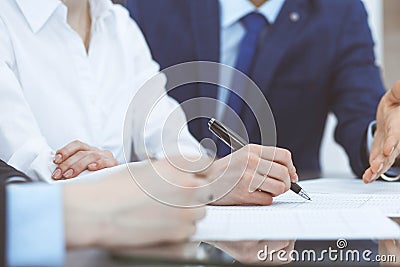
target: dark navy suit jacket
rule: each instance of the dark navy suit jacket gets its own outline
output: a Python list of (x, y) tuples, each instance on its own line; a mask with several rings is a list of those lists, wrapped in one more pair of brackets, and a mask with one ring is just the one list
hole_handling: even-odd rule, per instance
[[(335, 133), (335, 140), (343, 146), (349, 156), (352, 169), (357, 175), (361, 175), (368, 163), (365, 147), (366, 130), (370, 122), (375, 119), (376, 108), (384, 90), (379, 71), (375, 64), (372, 39), (364, 6), (359, 0), (287, 0), (284, 5), (276, 21), (268, 31), (258, 52), (254, 71), (252, 78), (263, 92), (269, 103), (273, 112), (277, 129), (277, 145), (290, 150), (301, 177), (318, 176), (320, 169), (319, 159), (320, 147), (327, 115), (331, 110), (337, 116), (338, 124)], [(220, 9), (218, 0), (127, 0), (127, 7), (141, 28), (148, 42), (154, 58), (160, 65), (161, 69), (183, 62), (200, 60), (218, 62), (220, 58)], [(195, 84), (172, 91), (171, 95), (180, 102), (199, 96), (207, 96), (216, 97), (216, 89), (205, 91), (206, 85)], [(202, 139), (206, 134), (207, 123), (201, 122), (190, 124), (190, 129), (195, 138)], [(290, 20), (291, 12), (296, 12), (301, 16), (298, 21)], [(252, 140), (252, 130), (250, 130), (250, 141), (257, 142), (257, 138)]]

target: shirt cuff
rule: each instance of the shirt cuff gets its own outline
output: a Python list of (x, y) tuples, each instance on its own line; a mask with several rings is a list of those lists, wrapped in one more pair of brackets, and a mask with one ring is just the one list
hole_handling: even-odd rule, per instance
[[(393, 167), (389, 169), (386, 173), (381, 176), (381, 178), (387, 181), (395, 181), (400, 180), (400, 167), (393, 166)], [(367, 140), (367, 157), (369, 157), (370, 152), (374, 138), (374, 134), (376, 126), (376, 121), (372, 121), (368, 126), (367, 135), (366, 142)]]
[(369, 159), (369, 156), (373, 141), (374, 137), (374, 134), (376, 126), (376, 121), (372, 121), (369, 125), (367, 131), (367, 139), (366, 137), (367, 145), (367, 156)]
[(16, 150), (11, 157), (7, 162), (10, 165), (19, 170), (20, 170), (35, 181), (44, 181), (49, 183), (53, 183), (55, 182), (51, 177), (53, 171), (55, 170), (56, 166), (53, 162), (54, 156), (54, 152), (48, 145), (44, 139), (39, 139), (35, 138), (25, 142), (22, 147)]
[(61, 187), (42, 184), (22, 184), (18, 185), (10, 185), (6, 187), (7, 203), (7, 264), (10, 266), (63, 266), (65, 256), (63, 211), (62, 198), (62, 191)]

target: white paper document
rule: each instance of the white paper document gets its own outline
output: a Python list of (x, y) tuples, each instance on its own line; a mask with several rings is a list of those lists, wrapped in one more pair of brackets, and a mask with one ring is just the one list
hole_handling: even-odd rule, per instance
[(367, 194), (371, 194), (388, 195), (395, 194), (400, 195), (400, 182), (387, 182), (379, 180), (370, 184), (364, 184), (362, 180), (358, 178), (323, 178), (319, 179), (316, 179), (300, 182), (301, 185), (305, 187), (307, 192), (316, 193), (327, 193), (331, 194), (342, 193)]
[(270, 208), (304, 209), (321, 209), (325, 210), (336, 209), (373, 209), (378, 210), (387, 216), (392, 217), (400, 217), (400, 183), (391, 183), (380, 181), (375, 182), (371, 184), (365, 184), (359, 179), (347, 179), (343, 178), (337, 179), (330, 179), (324, 178), (299, 183), (310, 196), (313, 201), (307, 201), (290, 191), (280, 196), (275, 198), (273, 204)]
[(313, 201), (307, 201), (300, 198), (295, 193), (288, 192), (287, 194), (277, 197), (269, 208), (274, 209), (280, 208), (302, 210), (312, 210), (351, 209), (356, 209), (360, 208), (368, 210), (369, 209), (377, 210), (389, 217), (400, 217), (400, 195), (381, 195), (359, 194), (334, 194), (312, 193), (308, 193), (312, 200)]
[(197, 241), (222, 241), (253, 240), (334, 240), (339, 238), (354, 239), (383, 239), (400, 238), (400, 230), (399, 226), (388, 218), (376, 211), (362, 210), (305, 210), (271, 209), (264, 207), (208, 207), (206, 217), (197, 224), (197, 231), (193, 239)]
[(290, 240), (294, 239), (313, 240), (329, 240), (341, 238), (356, 239), (393, 239), (400, 238), (400, 226), (386, 216), (400, 217), (400, 183), (377, 182), (366, 185), (359, 179), (328, 179), (327, 178), (302, 182), (300, 184), (313, 200), (307, 201), (290, 191), (276, 198), (271, 206), (237, 207), (208, 207), (206, 217), (197, 224), (198, 228), (193, 240), (213, 241), (246, 240)]

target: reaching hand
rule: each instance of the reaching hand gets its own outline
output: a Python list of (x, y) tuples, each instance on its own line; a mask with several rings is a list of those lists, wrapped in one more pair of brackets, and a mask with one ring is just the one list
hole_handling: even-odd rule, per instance
[(111, 152), (106, 150), (101, 150), (95, 147), (90, 146), (82, 142), (78, 141), (74, 141), (57, 151), (55, 156), (54, 163), (58, 165), (52, 176), (54, 180), (75, 178), (81, 173), (86, 170), (95, 171), (106, 168), (113, 167), (118, 165), (118, 163)]
[(399, 266), (400, 264), (400, 240), (380, 240), (378, 244), (378, 247), (379, 255), (381, 255), (381, 258), (386, 257), (386, 262), (381, 261), (381, 266)]
[(397, 82), (394, 87), (385, 94), (380, 101), (377, 112), (376, 131), (370, 153), (369, 164), (370, 162), (370, 167), (365, 172), (363, 176), (364, 183), (371, 183), (377, 179), (391, 167), (400, 153), (400, 82)]

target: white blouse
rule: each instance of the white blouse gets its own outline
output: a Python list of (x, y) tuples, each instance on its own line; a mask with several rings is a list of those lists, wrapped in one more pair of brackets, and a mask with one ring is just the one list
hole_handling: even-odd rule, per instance
[[(147, 45), (136, 23), (130, 19), (128, 12), (121, 5), (113, 5), (110, 0), (91, 0), (92, 30), (90, 48), (88, 54), (81, 38), (67, 23), (67, 8), (60, 0), (0, 0), (0, 158), (34, 178), (51, 182), (51, 174), (55, 167), (52, 161), (56, 150), (75, 140), (79, 140), (93, 146), (111, 151), (120, 163), (124, 162), (123, 140), (124, 118), (131, 100), (143, 83), (159, 71), (159, 67), (152, 59)], [(139, 127), (135, 127), (145, 114), (140, 114), (140, 107), (131, 115), (134, 156), (139, 159), (146, 158), (145, 151), (152, 157), (162, 157), (161, 128), (169, 113), (178, 107), (177, 101), (165, 96), (157, 105), (156, 109), (149, 118), (148, 127), (153, 127), (145, 132)], [(198, 153), (198, 143), (190, 134), (186, 126), (179, 134), (179, 147), (188, 153)], [(155, 90), (164, 90), (165, 79), (159, 79)], [(144, 143), (148, 146), (145, 149), (139, 145)], [(167, 132), (169, 126), (162, 131)]]

